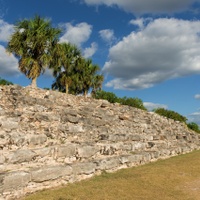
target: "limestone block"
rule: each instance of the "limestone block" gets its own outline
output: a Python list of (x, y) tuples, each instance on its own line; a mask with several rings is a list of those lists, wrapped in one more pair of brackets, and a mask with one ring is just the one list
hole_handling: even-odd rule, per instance
[(153, 141), (153, 138), (155, 138), (151, 135), (146, 135), (145, 138), (145, 140), (149, 141)]
[(1, 124), (1, 127), (3, 129), (12, 129), (10, 130), (15, 129), (19, 128), (19, 123), (11, 118), (8, 118), (1, 121), (2, 126)]
[(123, 156), (119, 156), (121, 157), (119, 159), (121, 164), (124, 164), (129, 162), (129, 160), (127, 156), (127, 155)]
[(62, 115), (66, 115), (77, 116), (77, 111), (73, 109), (65, 109), (65, 107), (62, 111)]
[(75, 124), (79, 122), (79, 118), (75, 116), (67, 115), (63, 115), (61, 118), (62, 121), (65, 122), (70, 122)]
[(101, 107), (104, 108), (105, 108), (110, 106), (110, 103), (106, 100), (102, 100), (102, 102)]
[(17, 190), (18, 189), (24, 187), (30, 182), (31, 178), (30, 174), (26, 172), (20, 171), (16, 172), (14, 172), (12, 173), (6, 174), (3, 180), (3, 190), (4, 192), (9, 191)]
[(131, 155), (128, 155), (127, 158), (129, 162), (129, 163), (136, 164), (140, 163), (142, 160), (142, 155), (140, 154), (135, 154)]
[(84, 132), (84, 130), (82, 126), (83, 125), (80, 125), (70, 124), (68, 128), (68, 131), (73, 133)]
[(91, 157), (97, 153), (99, 150), (100, 152), (100, 148), (97, 146), (78, 146), (77, 150), (78, 154), (79, 157), (82, 158), (87, 158)]
[(3, 193), (3, 181), (5, 177), (5, 174), (1, 173), (0, 174), (0, 194)]
[(142, 139), (140, 135), (131, 135), (130, 138), (132, 141), (140, 141)]
[(1, 148), (7, 145), (9, 142), (7, 139), (4, 139), (0, 138), (0, 146)]
[(32, 160), (36, 155), (36, 153), (28, 149), (24, 150), (26, 149), (20, 149), (22, 150), (18, 150), (12, 154), (11, 158), (8, 161), (8, 163), (12, 163), (15, 164), (24, 162), (28, 162)]
[(74, 175), (79, 175), (84, 174), (89, 175), (94, 173), (95, 172), (96, 164), (91, 162), (92, 163), (86, 162), (82, 163), (77, 163), (73, 165), (72, 166)]
[(116, 149), (117, 148), (110, 144), (106, 144), (102, 146), (100, 153), (103, 155), (113, 155), (115, 153)]
[(0, 155), (0, 164), (4, 164), (5, 162), (5, 157), (2, 155)]
[(88, 118), (83, 118), (82, 117), (81, 122), (85, 124), (90, 125), (97, 127), (104, 126), (109, 123), (110, 122), (108, 122), (105, 120), (100, 119)]
[(48, 121), (46, 122), (51, 121), (51, 115), (46, 114), (48, 113), (42, 112), (44, 113), (36, 113), (35, 115), (35, 119), (39, 121)]
[(97, 169), (102, 170), (109, 170), (119, 167), (120, 163), (120, 161), (119, 157), (112, 157), (108, 158), (102, 159), (94, 162), (98, 163), (97, 164)]
[(61, 146), (57, 148), (57, 158), (62, 157), (71, 157), (75, 155), (76, 153), (76, 145), (74, 144), (69, 144), (65, 146)]
[(43, 157), (47, 156), (51, 156), (53, 152), (53, 149), (55, 148), (51, 147), (44, 147), (46, 148), (42, 148), (34, 149), (34, 152), (39, 156)]
[(47, 136), (43, 134), (39, 134), (41, 135), (30, 135), (26, 137), (28, 137), (28, 141), (30, 145), (37, 145), (44, 144), (47, 140)]
[(158, 135), (153, 135), (153, 140), (160, 140), (162, 138)]
[(33, 170), (31, 173), (32, 181), (35, 182), (42, 182), (52, 180), (54, 180), (60, 177), (66, 177), (71, 175), (72, 173), (72, 168), (68, 165), (64, 166), (47, 166), (37, 169)]
[(145, 163), (150, 161), (151, 159), (151, 154), (147, 152), (140, 152), (142, 153), (138, 153), (142, 156), (142, 159)]
[(5, 114), (5, 110), (0, 106), (0, 116), (3, 116)]
[(110, 134), (108, 140), (111, 141), (116, 141), (114, 142), (119, 141), (126, 141), (127, 139), (127, 135), (125, 134), (112, 134), (111, 136)]
[(22, 146), (25, 141), (25, 137), (16, 132), (14, 134), (13, 132), (10, 136), (10, 142), (15, 145), (18, 146)]
[(122, 120), (129, 120), (131, 117), (129, 115), (125, 114), (121, 114), (120, 116), (119, 114), (119, 119)]
[(146, 146), (145, 143), (139, 142), (134, 143), (136, 142), (132, 143), (132, 151), (138, 150), (142, 150), (145, 149)]

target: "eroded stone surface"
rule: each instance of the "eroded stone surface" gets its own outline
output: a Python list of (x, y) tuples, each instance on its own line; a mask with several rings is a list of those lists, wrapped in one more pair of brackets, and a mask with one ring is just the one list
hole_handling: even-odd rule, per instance
[(200, 135), (188, 130), (184, 124), (170, 119), (164, 118), (154, 113), (144, 111), (131, 107), (118, 104), (110, 104), (108, 101), (63, 94), (55, 91), (50, 91), (28, 87), (24, 88), (19, 86), (0, 86), (0, 199), (4, 198), (8, 199), (18, 197), (29, 192), (51, 187), (64, 183), (76, 181), (86, 178), (104, 171), (114, 171), (118, 169), (140, 165), (159, 159), (163, 159), (192, 151), (196, 149), (200, 149)]

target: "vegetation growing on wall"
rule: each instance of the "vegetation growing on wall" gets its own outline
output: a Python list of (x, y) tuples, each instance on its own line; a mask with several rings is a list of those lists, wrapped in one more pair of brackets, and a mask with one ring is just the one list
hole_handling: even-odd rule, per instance
[(200, 133), (200, 130), (198, 124), (194, 123), (195, 122), (191, 122), (187, 124), (188, 128), (198, 133)]
[(197, 124), (193, 122), (187, 123), (186, 120), (187, 122), (187, 118), (183, 116), (176, 112), (169, 110), (167, 110), (163, 108), (157, 108), (159, 109), (155, 109), (154, 112), (162, 116), (172, 119), (176, 121), (178, 121), (182, 122), (186, 124), (188, 128), (198, 133), (200, 133), (200, 130), (198, 124)]
[(186, 123), (187, 119), (187, 118), (174, 111), (165, 109), (163, 108), (157, 108), (159, 109), (155, 109), (154, 112), (162, 116), (172, 119), (176, 121), (178, 121)]
[(0, 85), (13, 85), (13, 83), (1, 78), (0, 76)]
[[(36, 79), (45, 71), (46, 67), (52, 69), (55, 80), (51, 88), (59, 91), (74, 94), (82, 94), (87, 95), (88, 91), (92, 91), (92, 96), (97, 99), (105, 99), (112, 103), (118, 103), (138, 108), (143, 110), (147, 110), (144, 106), (142, 100), (138, 98), (131, 98), (125, 97), (121, 98), (117, 97), (114, 93), (102, 91), (102, 85), (104, 78), (102, 74), (98, 74), (100, 67), (92, 62), (92, 60), (86, 59), (81, 55), (81, 51), (76, 46), (69, 43), (59, 43), (59, 36), (62, 30), (58, 28), (53, 28), (50, 21), (39, 16), (36, 16), (32, 19), (25, 19), (16, 23), (15, 30), (9, 42), (8, 41), (7, 51), (14, 54), (18, 60), (19, 66), (19, 70), (32, 80), (32, 86), (36, 88)], [(154, 111), (159, 115), (185, 123), (189, 128), (197, 132), (200, 132), (198, 125), (194, 123), (186, 123), (187, 118), (176, 112), (162, 108), (159, 108)], [(9, 85), (13, 83), (0, 78), (0, 85)]]
[(94, 98), (99, 99), (104, 99), (110, 102), (111, 103), (119, 103), (123, 105), (126, 105), (137, 108), (144, 110), (148, 110), (144, 107), (142, 100), (138, 98), (129, 98), (125, 97), (121, 98), (116, 96), (114, 93), (110, 92), (108, 92), (101, 90), (102, 91), (98, 91), (94, 94), (93, 95)]

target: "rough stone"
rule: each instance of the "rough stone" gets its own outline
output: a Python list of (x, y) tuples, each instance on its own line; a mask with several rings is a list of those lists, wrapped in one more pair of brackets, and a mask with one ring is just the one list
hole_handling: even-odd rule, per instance
[(46, 167), (46, 166), (41, 168), (33, 170), (31, 173), (32, 181), (37, 182), (42, 182), (52, 180), (54, 180), (58, 178), (63, 177), (70, 176), (72, 172), (72, 168), (69, 166), (50, 166)]
[(100, 150), (98, 146), (79, 146), (77, 149), (78, 155), (79, 157), (84, 158), (88, 158), (93, 156), (94, 155)]
[(67, 144), (66, 146), (62, 146), (58, 147), (57, 152), (57, 158), (62, 157), (70, 157), (75, 156), (76, 152), (76, 145), (72, 144)]
[(96, 165), (95, 163), (91, 163), (88, 162), (84, 163), (77, 163), (72, 166), (74, 175), (79, 175), (84, 174), (89, 175), (94, 173), (95, 171)]
[(24, 187), (31, 181), (31, 177), (30, 174), (22, 171), (17, 171), (19, 172), (10, 173), (4, 177), (3, 184), (3, 191), (7, 192), (8, 191), (16, 190), (20, 188)]
[(0, 155), (0, 164), (4, 164), (5, 162), (5, 157), (2, 155)]
[(47, 140), (47, 136), (43, 134), (39, 134), (41, 135), (30, 135), (28, 141), (30, 145), (37, 145), (44, 144)]
[(131, 107), (118, 104), (112, 104), (103, 100), (97, 100), (80, 96), (67, 95), (56, 91), (48, 91), (37, 88), (25, 87), (26, 88), (14, 86), (0, 86), (0, 197), (6, 199), (19, 197), (27, 192), (31, 192), (53, 186), (56, 186), (64, 182), (80, 181), (81, 179), (90, 177), (105, 170), (112, 171), (119, 169), (143, 164), (163, 158), (167, 158), (192, 151), (196, 149), (200, 149), (200, 135), (188, 129), (186, 125), (167, 118)]
[(119, 157), (113, 157), (109, 158), (103, 159), (96, 161), (97, 165), (97, 169), (102, 170), (109, 170), (117, 168), (120, 164), (120, 160)]
[(9, 160), (8, 162), (11, 163), (15, 164), (16, 163), (28, 162), (32, 160), (36, 155), (37, 154), (32, 151), (28, 149), (20, 149), (22, 150), (18, 150), (15, 152), (13, 154)]

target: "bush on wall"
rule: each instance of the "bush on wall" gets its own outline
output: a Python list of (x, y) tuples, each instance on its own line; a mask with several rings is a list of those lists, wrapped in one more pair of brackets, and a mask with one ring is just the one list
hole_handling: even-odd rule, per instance
[(178, 121), (186, 123), (187, 119), (187, 118), (174, 111), (163, 109), (165, 108), (158, 108), (154, 110), (154, 112), (162, 116), (172, 119), (176, 121)]

